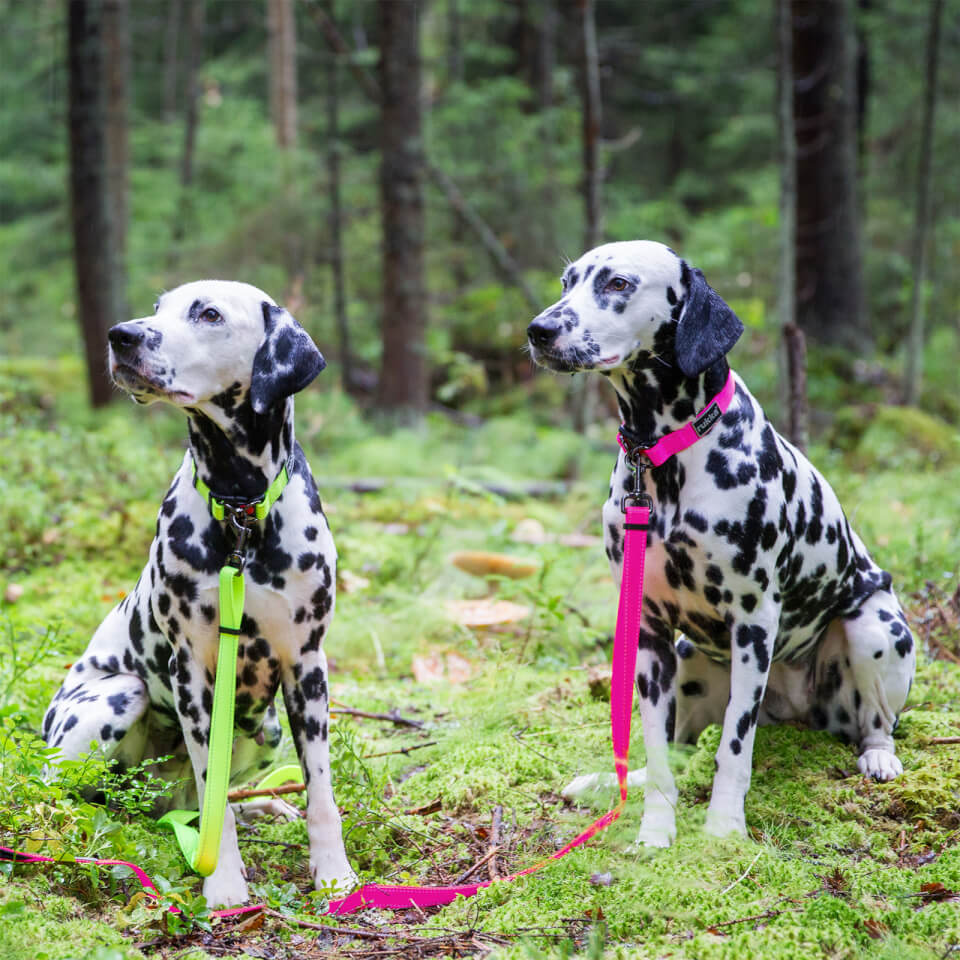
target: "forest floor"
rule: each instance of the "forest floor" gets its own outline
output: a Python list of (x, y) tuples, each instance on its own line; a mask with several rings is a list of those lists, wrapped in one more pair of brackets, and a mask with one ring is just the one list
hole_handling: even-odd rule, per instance
[[(632, 846), (642, 807), (641, 791), (632, 793), (624, 817), (597, 838), (543, 871), (436, 910), (324, 917), (324, 897), (310, 891), (304, 823), (262, 823), (242, 828), (241, 844), (261, 913), (235, 921), (211, 921), (169, 835), (139, 811), (159, 787), (150, 782), (139, 792), (108, 778), (112, 807), (98, 807), (40, 779), (44, 757), (34, 736), (49, 698), (103, 616), (132, 587), (144, 562), (161, 496), (181, 457), (185, 424), (173, 411), (119, 404), (100, 414), (85, 413), (70, 364), (19, 361), (0, 368), (0, 834), (0, 843), (59, 857), (109, 857), (137, 861), (183, 911), (180, 919), (144, 899), (128, 873), (62, 863), (51, 869), (0, 864), (0, 956), (7, 960), (112, 960), (238, 956), (266, 958), (489, 956), (498, 957), (945, 958), (960, 950), (960, 745), (935, 740), (960, 734), (960, 486), (953, 466), (905, 468), (902, 456), (872, 461), (813, 451), (862, 535), (895, 577), (922, 649), (918, 676), (896, 737), (905, 774), (888, 785), (858, 775), (853, 751), (827, 734), (789, 726), (759, 729), (747, 810), (749, 837), (715, 840), (702, 830), (720, 729), (707, 729), (696, 746), (674, 752), (680, 795), (677, 842), (669, 851), (643, 852)], [(609, 662), (616, 598), (600, 539), (599, 511), (613, 458), (612, 438), (599, 429), (585, 438), (514, 415), (467, 428), (433, 416), (423, 430), (379, 434), (337, 393), (298, 399), (298, 436), (312, 461), (340, 554), (338, 610), (326, 642), (335, 707), (412, 719), (414, 726), (338, 712), (331, 725), (334, 782), (351, 861), (365, 880), (438, 884), (506, 875), (548, 856), (614, 803), (613, 790), (598, 795), (589, 808), (564, 802), (559, 791), (576, 774), (611, 768), (608, 706), (596, 675)], [(495, 550), (533, 561), (537, 571), (525, 580), (477, 580), (450, 564), (457, 550)], [(528, 609), (518, 622), (486, 628), (464, 626), (462, 599), (482, 606), (506, 600)], [(630, 766), (644, 762), (637, 722)]]

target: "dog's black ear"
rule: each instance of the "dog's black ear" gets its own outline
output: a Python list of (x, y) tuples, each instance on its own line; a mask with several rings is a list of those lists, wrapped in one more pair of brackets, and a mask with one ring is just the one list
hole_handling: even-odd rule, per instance
[(679, 367), (685, 376), (692, 377), (704, 372), (732, 348), (743, 332), (743, 325), (734, 312), (707, 282), (699, 269), (690, 269), (684, 262), (683, 267), (684, 279), (687, 283), (687, 301), (677, 325), (675, 350)]
[(285, 309), (263, 301), (262, 306), (265, 336), (254, 357), (250, 391), (251, 403), (256, 414), (262, 414), (275, 404), (306, 387), (327, 365), (322, 355), (308, 334)]

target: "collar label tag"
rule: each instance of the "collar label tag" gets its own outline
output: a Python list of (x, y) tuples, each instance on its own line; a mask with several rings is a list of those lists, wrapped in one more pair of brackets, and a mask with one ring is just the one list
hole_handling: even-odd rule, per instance
[(692, 425), (698, 437), (703, 437), (716, 423), (720, 418), (722, 414), (718, 403), (714, 402), (708, 408), (700, 417), (693, 421)]

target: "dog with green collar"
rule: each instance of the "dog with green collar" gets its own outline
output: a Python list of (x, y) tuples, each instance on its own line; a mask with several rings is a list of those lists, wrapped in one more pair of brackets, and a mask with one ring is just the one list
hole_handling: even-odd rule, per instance
[[(204, 876), (204, 894), (210, 906), (235, 906), (249, 896), (232, 807), (226, 804), (226, 784), (248, 781), (271, 766), (282, 736), (274, 701), (281, 689), (307, 789), (306, 813), (311, 875), (317, 887), (348, 889), (356, 879), (346, 856), (330, 777), (328, 669), (323, 649), (335, 602), (336, 551), (308, 463), (294, 435), (294, 394), (305, 388), (324, 367), (323, 357), (305, 330), (267, 295), (249, 284), (200, 280), (161, 295), (153, 315), (114, 326), (109, 333), (109, 364), (114, 381), (138, 403), (167, 401), (188, 415), (189, 448), (161, 506), (147, 564), (133, 591), (107, 615), (51, 702), (43, 722), (43, 738), (67, 760), (85, 753), (93, 741), (124, 767), (167, 756), (158, 774), (181, 783), (167, 806), (202, 811), (200, 837), (191, 865)], [(273, 800), (246, 812), (297, 815), (287, 804)]]

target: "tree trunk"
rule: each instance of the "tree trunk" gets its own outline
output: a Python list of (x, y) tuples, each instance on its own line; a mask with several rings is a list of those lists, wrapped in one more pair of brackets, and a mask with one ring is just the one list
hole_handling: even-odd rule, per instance
[[(596, 38), (594, 0), (578, 0), (581, 24), (581, 90), (582, 114), (583, 182), (585, 213), (584, 250), (588, 250), (602, 243), (602, 172), (600, 156), (601, 122), (601, 103), (598, 52)], [(581, 376), (573, 379), (567, 397), (567, 408), (571, 416), (573, 428), (582, 433), (593, 420), (598, 396), (598, 384), (592, 377)]]
[[(517, 286), (531, 305), (538, 309), (543, 304), (525, 280), (519, 266), (499, 240), (494, 232), (469, 204), (451, 179), (441, 170), (432, 164), (424, 163), (426, 174), (443, 195), (452, 209), (475, 234), (490, 256), (493, 262), (507, 280)], [(320, 7), (309, 7), (312, 15), (325, 36), (331, 50), (341, 56), (351, 71), (357, 83), (371, 101), (382, 107), (383, 100), (379, 85), (357, 60), (329, 14)]]
[(447, 21), (446, 54), (447, 78), (448, 83), (461, 83), (464, 78), (464, 68), (462, 42), (462, 35), (459, 0), (447, 0)]
[(337, 55), (332, 51), (328, 51), (325, 59), (326, 71), (326, 111), (327, 119), (326, 142), (326, 154), (328, 178), (329, 214), (329, 258), (332, 276), (335, 321), (338, 334), (342, 390), (349, 393), (353, 385), (352, 358), (346, 305), (342, 229), (341, 185), (340, 178), (339, 105), (338, 63)]
[(601, 242), (602, 230), (602, 211), (601, 200), (602, 172), (600, 159), (601, 107), (599, 68), (594, 11), (594, 0), (578, 0), (581, 17), (582, 55), (582, 125), (585, 215), (585, 250), (593, 248)]
[(802, 386), (791, 378), (799, 367), (796, 348), (791, 352), (791, 342), (795, 345), (803, 335), (796, 326), (796, 146), (793, 111), (794, 84), (792, 68), (792, 43), (791, 0), (775, 0), (778, 51), (777, 110), (780, 157), (780, 257), (778, 307), (781, 333), (778, 365), (780, 372), (780, 401), (787, 427), (787, 436), (795, 445), (800, 446), (802, 438), (791, 430), (798, 419), (792, 415)]
[(423, 156), (420, 95), (421, 75), (419, 40), (420, 0), (378, 0), (379, 71), (381, 104), (381, 193), (383, 232), (383, 270), (382, 355), (378, 402), (381, 408), (414, 420), (427, 408), (428, 392), (425, 337), (426, 303), (424, 279), (424, 251)]
[(555, 175), (554, 147), (557, 139), (556, 130), (556, 121), (553, 115), (554, 97), (553, 81), (556, 64), (556, 29), (557, 13), (553, 0), (542, 0), (540, 7), (540, 21), (538, 35), (538, 47), (537, 70), (535, 79), (538, 108), (543, 116), (543, 149), (542, 160), (546, 173), (542, 194), (542, 208), (546, 228), (551, 235), (555, 235), (555, 198), (557, 193)]
[[(871, 73), (870, 50), (866, 29), (862, 25), (861, 19), (858, 15), (856, 33), (856, 91), (858, 173), (861, 178), (865, 175), (866, 154), (866, 140), (871, 84)], [(873, 0), (857, 0), (857, 14), (867, 14), (873, 8)]]
[(794, 324), (789, 324), (783, 328), (786, 357), (788, 393), (787, 406), (787, 434), (792, 443), (802, 452), (806, 452), (809, 437), (808, 424), (809, 423), (806, 372), (806, 341), (802, 330)]
[[(462, 84), (465, 76), (462, 43), (462, 29), (459, 4), (459, 0), (447, 0), (447, 30), (446, 45), (447, 79), (449, 84)], [(455, 207), (451, 212), (450, 254), (452, 259), (451, 266), (455, 288), (458, 292), (466, 289), (469, 282), (467, 267), (469, 256), (465, 242), (466, 232), (466, 223), (462, 214)], [(462, 126), (459, 122), (451, 132), (453, 139), (453, 156), (455, 164), (460, 161), (463, 147), (461, 141)]]
[(180, 66), (178, 55), (178, 42), (181, 26), (182, 0), (170, 0), (167, 11), (167, 19), (164, 49), (163, 115), (165, 123), (171, 123), (176, 119), (177, 103), (177, 83)]
[(911, 301), (911, 317), (906, 380), (906, 403), (914, 405), (919, 403), (922, 381), (925, 315), (924, 290), (927, 263), (926, 250), (931, 217), (930, 190), (933, 132), (937, 99), (937, 80), (943, 0), (933, 0), (930, 9), (925, 58), (926, 67), (922, 129), (919, 150), (915, 221), (912, 248), (913, 285)]
[(557, 13), (554, 6), (554, 0), (542, 0), (540, 7), (540, 20), (538, 32), (538, 46), (537, 67), (535, 81), (539, 110), (544, 111), (550, 110), (554, 104), (553, 84), (556, 61), (556, 27)]
[(103, 6), (100, 0), (67, 0), (69, 93), (68, 107), (71, 209), (79, 319), (84, 339), (91, 400), (94, 407), (106, 405), (113, 394), (104, 359), (107, 331), (117, 320), (113, 251), (108, 210), (107, 151), (103, 43)]
[(181, 161), (180, 182), (185, 189), (191, 185), (193, 178), (193, 168), (200, 93), (199, 84), (199, 70), (203, 54), (203, 36), (205, 25), (205, 0), (188, 0), (189, 8), (186, 54), (187, 63), (185, 89), (186, 102), (185, 107), (184, 142)]
[(863, 349), (868, 333), (865, 319), (857, 186), (857, 147), (856, 44), (853, 18), (854, 0), (792, 0), (792, 42), (794, 86), (794, 120), (796, 136), (797, 234), (796, 280), (798, 325), (819, 342)]
[(205, 0), (187, 0), (188, 10), (185, 56), (185, 79), (184, 88), (185, 102), (184, 135), (180, 167), (180, 195), (170, 254), (171, 262), (175, 257), (185, 235), (187, 225), (192, 213), (190, 189), (193, 179), (193, 171), (200, 92), (198, 77), (203, 54), (203, 36), (205, 24)]
[(297, 132), (297, 82), (296, 59), (296, 29), (293, 0), (267, 0), (268, 12), (267, 16), (269, 60), (269, 103), (278, 147), (286, 149), (295, 145)]
[(532, 308), (539, 310), (543, 303), (525, 279), (519, 266), (499, 240), (494, 232), (472, 208), (457, 186), (443, 171), (431, 164), (426, 164), (426, 172), (433, 184), (442, 192), (451, 208), (457, 215), (465, 226), (469, 226), (503, 276), (521, 292)]
[(106, 132), (108, 215), (112, 236), (112, 265), (117, 316), (124, 319), (128, 314), (126, 299), (126, 244), (128, 220), (129, 116), (129, 87), (131, 56), (128, 0), (104, 0), (104, 45), (106, 76)]

